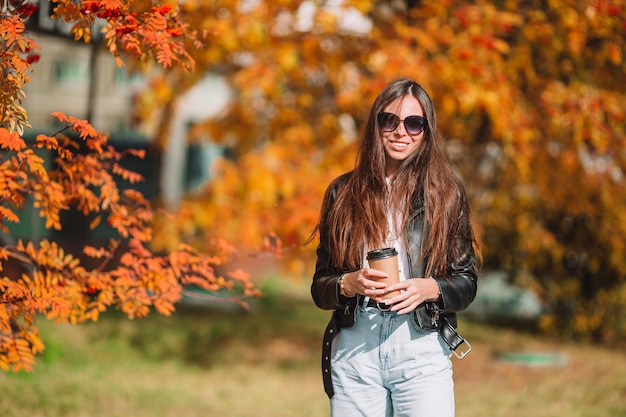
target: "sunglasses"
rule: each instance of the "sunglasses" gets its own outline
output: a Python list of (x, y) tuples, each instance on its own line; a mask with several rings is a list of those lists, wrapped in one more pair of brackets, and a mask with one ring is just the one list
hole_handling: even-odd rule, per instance
[(409, 116), (402, 120), (394, 113), (384, 112), (380, 112), (378, 115), (378, 121), (380, 130), (384, 132), (394, 132), (402, 121), (406, 130), (409, 135), (417, 135), (424, 131), (427, 125), (427, 120), (425, 117), (416, 115)]

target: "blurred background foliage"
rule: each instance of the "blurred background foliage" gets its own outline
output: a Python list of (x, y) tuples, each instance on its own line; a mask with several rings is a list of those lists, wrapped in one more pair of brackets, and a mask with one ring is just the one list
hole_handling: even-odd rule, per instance
[[(46, 348), (34, 372), (0, 373), (0, 412), (3, 417), (43, 416), (52, 417), (78, 416), (87, 417), (107, 415), (140, 417), (205, 416), (314, 417), (329, 416), (328, 401), (321, 382), (319, 346), (329, 312), (318, 309), (311, 301), (307, 286), (269, 277), (258, 281), (265, 296), (252, 302), (250, 312), (231, 304), (214, 305), (182, 303), (171, 317), (153, 314), (141, 320), (128, 320), (119, 312), (107, 311), (98, 322), (73, 325), (43, 321), (40, 326)], [(511, 417), (568, 415), (574, 417), (623, 417), (626, 411), (624, 402), (626, 358), (621, 350), (581, 343), (569, 343), (513, 329), (466, 321), (461, 317), (462, 334), (471, 341), (473, 349), (468, 359), (454, 360), (455, 392), (458, 414), (467, 417), (507, 416)], [(532, 359), (517, 362), (506, 357), (523, 351)], [(540, 359), (550, 353), (565, 361), (548, 362)]]
[(356, 0), (343, 2), (198, 0), (180, 4), (192, 26), (206, 28), (207, 42), (205, 49), (192, 51), (198, 70), (192, 75), (174, 71), (155, 77), (147, 106), (139, 113), (146, 120), (159, 113), (164, 132), (179, 94), (193, 86), (207, 72), (222, 74), (236, 91), (228, 107), (215, 118), (196, 122), (190, 132), (189, 141), (210, 139), (228, 149), (228, 156), (214, 163), (211, 180), (200, 192), (186, 197), (173, 220), (164, 218), (154, 244), (157, 249), (168, 249), (181, 240), (202, 248), (218, 237), (227, 238), (247, 254), (272, 249), (280, 253), (288, 275), (300, 280), (312, 274), (315, 244), (303, 245), (316, 222), (323, 193), (330, 180), (353, 167), (357, 138), (375, 96), (384, 85), (396, 77), (411, 77), (427, 88), (438, 109), (439, 125), (448, 139), (450, 155), (470, 193), (486, 270), (504, 270), (512, 281), (536, 292), (547, 307), (538, 325), (543, 330), (569, 337), (605, 342), (626, 340), (626, 177), (626, 87), (625, 81), (626, 5), (617, 0), (385, 1)]

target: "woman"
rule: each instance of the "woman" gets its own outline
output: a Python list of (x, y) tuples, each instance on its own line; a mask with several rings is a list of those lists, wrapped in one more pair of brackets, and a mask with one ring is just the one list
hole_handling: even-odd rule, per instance
[[(454, 415), (454, 399), (450, 348), (443, 337), (456, 327), (456, 311), (465, 309), (474, 299), (477, 288), (477, 264), (474, 248), (475, 240), (470, 221), (469, 205), (465, 190), (446, 157), (443, 140), (438, 131), (433, 103), (424, 88), (410, 79), (400, 79), (389, 84), (380, 92), (373, 105), (362, 137), (355, 169), (335, 179), (328, 187), (314, 234), (319, 233), (316, 268), (312, 284), (312, 297), (318, 307), (335, 311), (325, 333), (322, 363), (325, 389), (331, 400), (331, 414), (336, 417), (368, 416), (375, 417), (431, 416), (446, 417)], [(388, 247), (396, 248), (400, 282), (393, 284), (385, 283), (387, 273), (369, 267), (366, 255), (368, 251)], [(390, 299), (385, 296), (397, 292)]]

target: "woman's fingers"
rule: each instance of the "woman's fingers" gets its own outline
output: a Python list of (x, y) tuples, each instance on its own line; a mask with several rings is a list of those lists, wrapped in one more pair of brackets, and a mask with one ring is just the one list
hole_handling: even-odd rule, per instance
[(401, 314), (408, 313), (412, 311), (429, 298), (430, 290), (428, 287), (429, 283), (419, 279), (410, 279), (391, 286), (386, 290), (389, 292), (401, 290), (400, 294), (384, 301), (392, 305), (391, 311), (395, 311)]

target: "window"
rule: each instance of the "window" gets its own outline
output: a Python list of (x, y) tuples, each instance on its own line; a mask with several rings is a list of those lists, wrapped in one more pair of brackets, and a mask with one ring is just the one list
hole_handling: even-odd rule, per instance
[(85, 88), (88, 84), (88, 71), (87, 62), (69, 58), (69, 59), (61, 57), (52, 63), (52, 86), (55, 88), (70, 88), (74, 89), (79, 88)]

